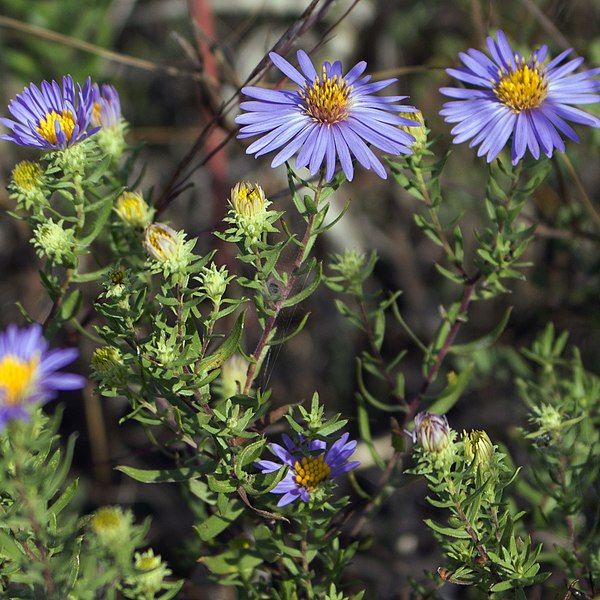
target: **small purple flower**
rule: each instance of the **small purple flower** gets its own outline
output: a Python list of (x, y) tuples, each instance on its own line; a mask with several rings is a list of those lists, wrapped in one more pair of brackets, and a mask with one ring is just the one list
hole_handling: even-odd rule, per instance
[(88, 78), (84, 86), (75, 85), (71, 76), (64, 76), (62, 82), (62, 91), (56, 81), (43, 81), (39, 87), (32, 83), (11, 101), (8, 108), (15, 120), (3, 118), (0, 120), (12, 133), (0, 135), (0, 139), (9, 140), (19, 145), (47, 149), (64, 149), (85, 139), (98, 131), (98, 128), (89, 129), (93, 102), (91, 80)]
[(277, 505), (281, 507), (293, 502), (299, 498), (306, 502), (310, 500), (310, 492), (315, 489), (317, 485), (328, 479), (332, 479), (359, 466), (359, 461), (347, 461), (354, 452), (356, 447), (356, 441), (348, 441), (349, 434), (345, 433), (327, 449), (326, 441), (314, 440), (307, 443), (301, 439), (298, 446), (286, 435), (282, 436), (285, 447), (274, 443), (269, 445), (270, 450), (279, 458), (281, 462), (262, 460), (256, 463), (262, 473), (272, 473), (287, 465), (288, 469), (286, 475), (270, 492), (276, 494), (283, 494)]
[(334, 176), (337, 159), (347, 179), (352, 180), (354, 172), (352, 154), (365, 169), (373, 169), (383, 180), (387, 177), (385, 168), (367, 144), (393, 155), (410, 154), (415, 138), (399, 126), (420, 126), (418, 122), (393, 113), (414, 113), (416, 108), (395, 104), (407, 96), (379, 96), (373, 95), (396, 81), (392, 79), (369, 83), (371, 76), (361, 77), (368, 64), (362, 60), (342, 76), (342, 62), (325, 62), (319, 74), (306, 52), (299, 50), (297, 56), (301, 72), (274, 51), (269, 55), (274, 64), (290, 79), (300, 87), (295, 90), (272, 90), (256, 87), (246, 87), (241, 90), (254, 100), (242, 103), (240, 107), (247, 112), (238, 116), (235, 121), (241, 125), (239, 138), (261, 136), (247, 148), (247, 153), (259, 156), (278, 150), (270, 166), (277, 167), (297, 153), (296, 164), (297, 168), (308, 167), (313, 175), (317, 173), (325, 160), (325, 178), (328, 182)]
[(48, 344), (42, 335), (42, 327), (37, 324), (21, 329), (11, 324), (0, 336), (0, 430), (9, 420), (28, 420), (31, 405), (44, 403), (56, 396), (56, 391), (80, 389), (85, 385), (85, 379), (78, 375), (57, 371), (77, 358), (78, 352), (74, 349), (61, 349), (49, 350)]
[(92, 89), (92, 96), (93, 102), (92, 106), (91, 121), (94, 126), (99, 127), (109, 128), (118, 126), (121, 121), (121, 108), (119, 95), (114, 86), (107, 84), (100, 86), (93, 84)]
[(470, 147), (479, 146), (478, 156), (486, 155), (489, 163), (497, 156), (512, 135), (512, 161), (515, 165), (525, 154), (528, 148), (534, 158), (538, 159), (541, 152), (550, 157), (555, 149), (564, 152), (565, 146), (562, 135), (578, 143), (579, 138), (567, 121), (592, 127), (600, 127), (600, 119), (570, 105), (599, 102), (599, 82), (593, 79), (600, 71), (596, 69), (572, 74), (584, 62), (582, 57), (563, 63), (572, 50), (566, 50), (544, 65), (548, 50), (545, 44), (531, 54), (529, 60), (513, 50), (503, 31), (497, 31), (497, 41), (488, 36), (487, 45), (492, 59), (477, 49), (458, 54), (465, 67), (446, 70), (455, 78), (474, 87), (463, 88), (445, 87), (439, 91), (456, 100), (446, 103), (440, 113), (448, 123), (457, 123), (452, 130), (456, 144), (471, 140)]

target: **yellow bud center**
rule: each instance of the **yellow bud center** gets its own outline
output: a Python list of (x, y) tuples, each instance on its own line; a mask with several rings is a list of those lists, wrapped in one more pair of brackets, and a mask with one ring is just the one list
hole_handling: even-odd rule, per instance
[(116, 205), (116, 211), (124, 223), (134, 227), (145, 227), (149, 218), (149, 210), (143, 198), (140, 194), (131, 192), (125, 192), (119, 196)]
[(316, 457), (305, 457), (298, 461), (294, 464), (295, 478), (296, 483), (304, 487), (308, 490), (312, 490), (320, 483), (329, 477), (330, 473), (330, 467), (325, 461), (323, 454)]
[(304, 101), (304, 108), (307, 114), (311, 116), (315, 121), (325, 124), (331, 125), (339, 122), (345, 120), (348, 116), (349, 99), (352, 87), (345, 82), (343, 78), (337, 75), (329, 78), (324, 68), (321, 77), (315, 79), (312, 86), (304, 89), (300, 93)]
[(249, 182), (240, 182), (232, 189), (231, 202), (234, 210), (237, 214), (247, 218), (253, 218), (264, 209), (266, 200), (263, 189), (257, 184), (253, 184)]
[(35, 383), (39, 361), (39, 356), (32, 357), (29, 361), (25, 361), (11, 354), (6, 354), (0, 361), (0, 401), (5, 405), (16, 405), (24, 401), (31, 392)]
[(177, 247), (177, 241), (171, 228), (160, 224), (154, 223), (146, 228), (145, 241), (146, 248), (151, 255), (157, 260), (161, 261), (165, 261), (172, 257)]
[(499, 100), (510, 108), (513, 112), (518, 113), (524, 110), (535, 108), (541, 105), (548, 93), (548, 84), (542, 68), (536, 65), (521, 64), (515, 69), (508, 72), (503, 70), (499, 71), (500, 79), (494, 88), (494, 92)]
[(91, 520), (91, 525), (94, 531), (99, 532), (119, 528), (122, 522), (122, 515), (119, 510), (111, 507), (107, 507), (97, 510)]
[(29, 161), (22, 161), (17, 163), (12, 172), (12, 179), (15, 185), (22, 189), (30, 190), (39, 185), (43, 172), (40, 166), (36, 163)]
[(57, 144), (56, 123), (58, 123), (67, 140), (70, 141), (76, 124), (75, 116), (71, 111), (67, 110), (62, 111), (60, 114), (53, 110), (51, 112), (46, 114), (39, 122), (37, 130), (40, 135), (49, 142), (53, 144)]

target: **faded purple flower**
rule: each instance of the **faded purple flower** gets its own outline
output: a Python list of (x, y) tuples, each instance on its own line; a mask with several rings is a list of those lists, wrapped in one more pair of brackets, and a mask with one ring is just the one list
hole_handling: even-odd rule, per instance
[(93, 84), (92, 89), (92, 97), (93, 101), (91, 119), (93, 125), (99, 127), (109, 128), (118, 126), (121, 121), (121, 108), (119, 95), (114, 86), (108, 84), (104, 84), (100, 86)]
[(373, 169), (382, 179), (387, 177), (384, 167), (368, 145), (393, 155), (410, 154), (415, 138), (399, 127), (404, 126), (420, 126), (418, 122), (402, 117), (395, 113), (414, 113), (416, 108), (395, 104), (407, 96), (376, 96), (375, 93), (394, 83), (396, 78), (370, 83), (371, 76), (362, 76), (368, 63), (361, 61), (342, 76), (342, 62), (325, 62), (318, 73), (306, 52), (299, 50), (297, 54), (300, 71), (278, 54), (271, 52), (270, 59), (285, 75), (299, 86), (296, 90), (271, 90), (258, 87), (246, 87), (241, 90), (253, 100), (240, 105), (245, 112), (235, 119), (241, 126), (239, 138), (261, 136), (246, 149), (257, 157), (278, 150), (270, 166), (277, 167), (297, 153), (296, 164), (297, 168), (308, 167), (314, 176), (325, 162), (325, 178), (328, 182), (334, 175), (338, 160), (347, 179), (352, 180), (354, 172), (352, 154), (365, 169)]

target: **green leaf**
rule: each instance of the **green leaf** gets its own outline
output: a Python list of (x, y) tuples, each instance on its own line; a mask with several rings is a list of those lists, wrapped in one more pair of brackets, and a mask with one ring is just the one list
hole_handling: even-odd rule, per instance
[(468, 532), (463, 529), (458, 528), (446, 527), (439, 525), (430, 519), (426, 519), (424, 522), (433, 530), (442, 535), (455, 538), (462, 539), (470, 539)]
[(183, 468), (171, 470), (149, 470), (141, 469), (125, 466), (119, 466), (115, 468), (137, 481), (144, 483), (162, 483), (183, 482), (203, 476), (202, 471), (197, 469)]
[(293, 296), (289, 297), (283, 302), (281, 304), (282, 308), (294, 306), (308, 297), (317, 289), (319, 285), (322, 278), (322, 264), (318, 262), (317, 272), (312, 282), (304, 288), (297, 294)]
[(358, 423), (359, 431), (361, 438), (366, 444), (374, 461), (381, 469), (385, 469), (385, 463), (375, 448), (372, 438), (370, 427), (368, 412), (365, 405), (365, 402), (361, 394), (356, 394), (357, 401)]
[(218, 368), (231, 356), (236, 352), (242, 335), (245, 312), (241, 312), (238, 317), (235, 324), (228, 337), (214, 353), (200, 362), (197, 370), (200, 372), (214, 370)]
[(266, 438), (262, 438), (243, 447), (237, 456), (235, 470), (237, 477), (241, 479), (243, 476), (243, 468), (247, 465), (254, 462), (259, 457), (266, 442)]
[(489, 333), (475, 341), (463, 344), (451, 346), (449, 352), (461, 355), (470, 355), (475, 352), (489, 348), (497, 341), (503, 332), (507, 325), (512, 311), (512, 307), (508, 307), (505, 311), (498, 325)]
[(469, 363), (465, 369), (457, 376), (456, 380), (448, 385), (431, 405), (427, 409), (427, 411), (433, 413), (441, 415), (446, 414), (454, 405), (458, 400), (464, 391), (468, 383), (473, 367), (473, 363)]
[(509, 580), (504, 580), (493, 585), (490, 589), (490, 591), (495, 592), (500, 592), (507, 591), (512, 589), (516, 586)]
[(85, 248), (90, 245), (99, 234), (103, 228), (110, 215), (113, 205), (113, 197), (111, 196), (104, 200), (97, 211), (93, 213), (88, 213), (86, 216), (82, 237), (78, 240), (78, 246), (81, 248)]
[(230, 504), (224, 514), (214, 514), (210, 516), (199, 525), (193, 527), (203, 541), (210, 541), (231, 525), (244, 511), (243, 505), (239, 502), (234, 500)]

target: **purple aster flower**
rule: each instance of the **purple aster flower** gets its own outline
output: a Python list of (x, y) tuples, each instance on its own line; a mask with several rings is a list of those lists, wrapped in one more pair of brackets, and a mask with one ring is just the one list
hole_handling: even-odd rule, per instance
[(262, 460), (256, 463), (262, 473), (273, 473), (286, 465), (288, 468), (286, 475), (270, 492), (276, 494), (282, 494), (277, 506), (284, 506), (300, 498), (305, 502), (309, 501), (311, 492), (323, 481), (334, 478), (359, 466), (359, 461), (347, 461), (354, 452), (356, 447), (356, 441), (348, 441), (349, 434), (345, 433), (327, 449), (326, 441), (314, 440), (307, 443), (301, 439), (298, 446), (286, 435), (282, 436), (285, 447), (274, 443), (269, 445), (270, 450), (279, 458), (281, 462)]
[(489, 163), (500, 153), (512, 134), (512, 161), (515, 165), (525, 154), (528, 149), (536, 160), (542, 152), (550, 157), (555, 149), (564, 151), (565, 146), (562, 135), (577, 142), (579, 138), (567, 121), (599, 128), (599, 119), (571, 105), (599, 102), (599, 82), (593, 79), (600, 71), (596, 69), (572, 74), (584, 62), (581, 57), (564, 62), (572, 50), (566, 50), (544, 65), (548, 50), (545, 44), (531, 54), (529, 60), (511, 48), (503, 31), (497, 31), (497, 41), (488, 36), (487, 43), (491, 58), (475, 48), (459, 54), (464, 66), (456, 69), (447, 69), (447, 73), (459, 80), (475, 87), (463, 88), (444, 87), (439, 91), (457, 100), (446, 103), (440, 113), (448, 123), (457, 123), (452, 130), (455, 144), (471, 139), (470, 148), (479, 145), (478, 156), (486, 155)]
[(11, 101), (8, 108), (15, 120), (3, 118), (0, 120), (12, 133), (0, 135), (0, 139), (12, 141), (18, 145), (35, 147), (45, 149), (64, 149), (77, 143), (97, 132), (98, 128), (89, 129), (93, 102), (92, 95), (92, 85), (89, 77), (83, 87), (75, 85), (71, 76), (64, 76), (62, 82), (62, 91), (56, 81), (42, 81), (40, 88), (32, 83)]
[(308, 167), (313, 175), (317, 173), (325, 160), (325, 178), (328, 182), (334, 176), (337, 159), (347, 179), (353, 179), (352, 154), (365, 169), (373, 169), (382, 179), (387, 177), (385, 169), (368, 144), (392, 155), (411, 154), (411, 146), (416, 139), (399, 126), (420, 126), (416, 122), (393, 113), (414, 113), (416, 108), (395, 104), (407, 96), (379, 96), (373, 95), (397, 80), (391, 79), (370, 83), (371, 76), (362, 76), (367, 64), (362, 60), (342, 76), (342, 62), (325, 62), (319, 74), (305, 51), (299, 50), (297, 56), (301, 72), (274, 51), (269, 55), (274, 64), (289, 78), (300, 87), (295, 90), (272, 90), (256, 87), (246, 87), (241, 90), (254, 100), (241, 103), (241, 108), (247, 112), (238, 116), (235, 121), (242, 126), (238, 138), (261, 136), (247, 148), (247, 153), (259, 156), (278, 150), (271, 163), (271, 167), (278, 167), (297, 153), (296, 164), (297, 168)]
[(29, 416), (29, 410), (32, 405), (44, 403), (56, 396), (56, 391), (80, 389), (85, 385), (85, 379), (78, 375), (57, 371), (77, 358), (78, 351), (74, 349), (61, 349), (49, 350), (48, 344), (42, 335), (42, 327), (36, 324), (26, 328), (20, 329), (12, 325), (0, 334), (0, 430), (9, 421), (18, 419), (27, 420)]
[(109, 128), (118, 126), (121, 121), (121, 108), (119, 95), (114, 86), (107, 84), (100, 86), (93, 84), (92, 89), (92, 98), (93, 100), (91, 118), (92, 125), (99, 127)]

